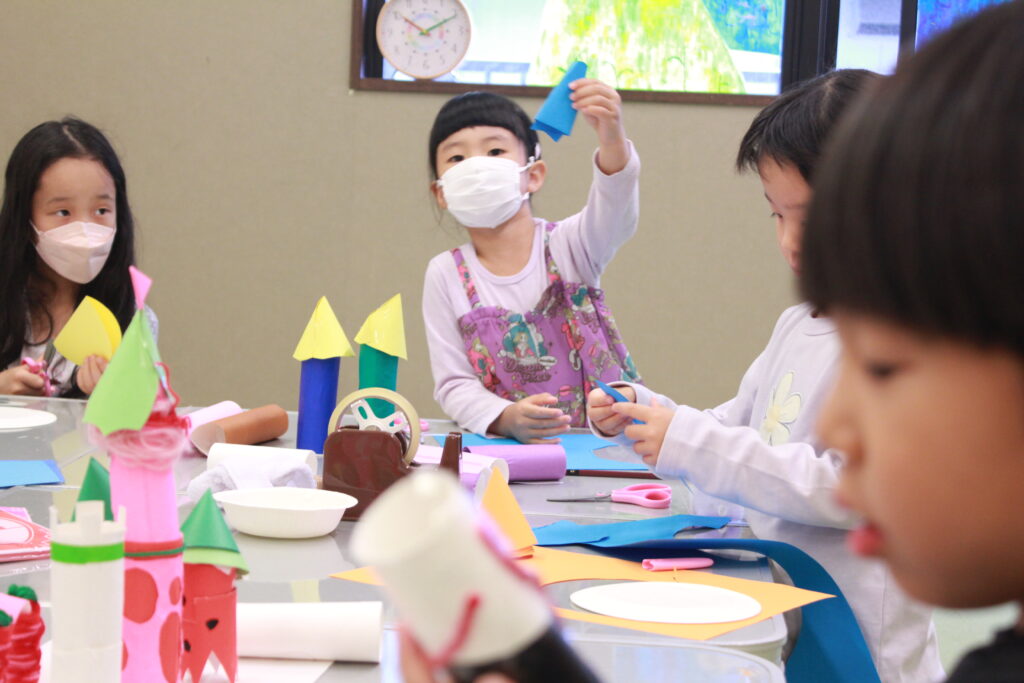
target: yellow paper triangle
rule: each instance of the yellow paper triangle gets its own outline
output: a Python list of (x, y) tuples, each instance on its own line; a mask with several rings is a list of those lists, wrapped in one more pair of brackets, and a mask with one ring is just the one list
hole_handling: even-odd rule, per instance
[(326, 297), (321, 297), (318, 302), (313, 313), (293, 354), (294, 359), (302, 361), (312, 358), (323, 359), (339, 357), (350, 357), (355, 354), (337, 318)]
[(120, 344), (122, 335), (120, 327), (113, 313), (96, 299), (86, 296), (76, 309), (54, 341), (55, 348), (64, 357), (80, 367), (88, 356), (97, 355), (109, 360)]
[(356, 342), (370, 346), (389, 355), (407, 359), (404, 325), (400, 294), (396, 294), (367, 317), (362, 326), (355, 337)]
[(531, 550), (537, 541), (533, 531), (509, 487), (507, 482), (500, 472), (494, 471), (487, 482), (487, 486), (481, 501), (481, 506), (491, 517), (509, 540), (516, 555), (522, 555), (522, 549)]

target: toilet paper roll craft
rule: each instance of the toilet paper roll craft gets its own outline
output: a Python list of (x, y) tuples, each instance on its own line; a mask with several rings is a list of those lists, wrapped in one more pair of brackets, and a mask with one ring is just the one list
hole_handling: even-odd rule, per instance
[(288, 430), (289, 420), (286, 410), (275, 404), (270, 404), (226, 417), (201, 425), (193, 430), (190, 436), (193, 446), (203, 454), (208, 454), (210, 447), (215, 443), (223, 443), (253, 445), (266, 442), (282, 436)]
[[(420, 441), (419, 419), (413, 406), (396, 392), (381, 388), (359, 389), (340, 400), (329, 422), (331, 432), (324, 443), (323, 488), (349, 494), (360, 502), (345, 513), (345, 519), (357, 519), (371, 502), (384, 490), (408, 473)], [(385, 417), (378, 417), (368, 404), (373, 399), (386, 406)], [(341, 426), (343, 418), (349, 414), (355, 419), (356, 425)]]
[[(361, 345), (359, 352), (359, 389), (363, 389), (376, 387), (396, 391), (398, 358), (407, 359), (404, 325), (400, 293), (396, 294), (367, 317), (354, 339)], [(375, 413), (382, 413), (390, 408), (383, 402), (372, 400), (368, 403)]]
[(282, 659), (296, 659), (375, 663), (380, 661), (383, 626), (383, 603), (378, 601), (342, 602), (239, 603), (238, 608), (238, 647), (240, 656)]
[(56, 351), (76, 365), (82, 366), (88, 356), (97, 355), (109, 361), (121, 342), (122, 332), (115, 316), (109, 309), (96, 299), (86, 295), (75, 310), (53, 342)]
[(16, 617), (10, 634), (10, 642), (3, 679), (4, 683), (33, 683), (40, 678), (41, 642), (45, 629), (40, 606), (35, 592), (31, 587), (12, 584), (8, 589), (8, 595), (28, 600), (29, 608)]
[(186, 422), (189, 435), (197, 428), (205, 424), (224, 418), (233, 416), (244, 412), (242, 408), (234, 401), (226, 400), (194, 411), (182, 417)]
[(539, 110), (531, 129), (545, 132), (556, 142), (564, 135), (570, 135), (575, 122), (577, 112), (572, 105), (570, 83), (586, 76), (587, 65), (581, 61), (577, 61), (568, 68), (561, 81), (551, 91)]
[(236, 609), (237, 601), (236, 577), (248, 571), (246, 563), (211, 493), (206, 491), (182, 526), (185, 547), (184, 556), (183, 647), (182, 670), (190, 675), (193, 682), (199, 682), (208, 659), (215, 659), (231, 683), (235, 681), (238, 665)]
[(323, 445), (328, 433), (328, 421), (337, 403), (337, 390), (339, 378), (340, 358), (353, 356), (354, 352), (326, 297), (321, 296), (293, 354), (294, 359), (301, 361), (301, 369), (296, 447), (322, 453)]
[[(449, 669), (456, 681), (472, 681), (485, 672), (501, 672), (516, 680), (597, 681), (595, 677), (560, 636), (551, 607), (534, 578), (524, 572), (511, 560), (508, 543), (488, 518), (477, 513), (468, 495), (449, 472), (424, 470), (405, 478), (384, 493), (366, 512), (354, 529), (350, 547), (357, 560), (372, 565), (408, 629), (435, 666)], [(410, 534), (410, 522), (415, 522), (415, 532)]]
[[(110, 476), (109, 472), (95, 457), (91, 456), (80, 488), (77, 503), (89, 501), (100, 501), (103, 505), (103, 513), (105, 521), (114, 521), (111, 503)], [(72, 514), (72, 521), (75, 521), (75, 516), (77, 512), (77, 505)]]
[(10, 647), (11, 632), (13, 629), (13, 618), (6, 611), (0, 610), (0, 681), (2, 681), (5, 674), (7, 657)]
[(118, 348), (90, 398), (84, 415), (93, 443), (109, 453), (112, 508), (125, 508), (125, 597), (123, 627), (122, 683), (151, 683), (158, 680), (174, 683), (180, 679), (181, 647), (181, 603), (183, 575), (182, 537), (178, 522), (174, 465), (188, 447), (185, 422), (176, 413), (178, 398), (171, 387), (166, 366), (162, 362), (142, 307), (149, 287), (148, 277), (133, 271), (138, 308)]
[(51, 506), (50, 512), (52, 532), (52, 559), (50, 573), (52, 650), (50, 679), (64, 683), (118, 683), (121, 679), (122, 653), (122, 627), (125, 592), (124, 552), (125, 522), (123, 508), (117, 521), (105, 520), (105, 503), (101, 500), (80, 500), (75, 509), (74, 521), (62, 524), (58, 522), (57, 509)]

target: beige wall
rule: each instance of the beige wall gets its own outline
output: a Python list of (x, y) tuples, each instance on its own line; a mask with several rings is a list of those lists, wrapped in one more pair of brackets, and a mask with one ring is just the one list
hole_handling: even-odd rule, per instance
[[(295, 409), (300, 365), (290, 356), (319, 295), (327, 295), (351, 339), (368, 313), (396, 292), (402, 293), (410, 358), (399, 366), (399, 389), (426, 415), (436, 415), (420, 310), (422, 276), (429, 257), (462, 241), (450, 220), (439, 223), (427, 193), (426, 138), (442, 96), (353, 92), (347, 87), (351, 4), (344, 0), (89, 0), (3, 0), (0, 22), (0, 63), (4, 74), (0, 115), (0, 155), (5, 160), (21, 135), (38, 122), (73, 113), (104, 128), (122, 157), (139, 232), (139, 264), (157, 280), (150, 300), (161, 319), (160, 346), (185, 404), (199, 405), (230, 398), (250, 406), (272, 401)], [(776, 315), (792, 300), (791, 279), (775, 248), (772, 225), (756, 178), (736, 176), (730, 165), (738, 142), (755, 109), (627, 102), (624, 120), (643, 160), (640, 231), (610, 265), (603, 282), (623, 333), (648, 384), (701, 407), (731, 397), (743, 371), (765, 343)], [(550, 178), (534, 203), (535, 214), (555, 220), (579, 210), (586, 196), (594, 134), (582, 121), (570, 139), (544, 145)], [(341, 392), (355, 388), (357, 363), (343, 361)], [(540, 105), (538, 98), (520, 100), (531, 115)]]

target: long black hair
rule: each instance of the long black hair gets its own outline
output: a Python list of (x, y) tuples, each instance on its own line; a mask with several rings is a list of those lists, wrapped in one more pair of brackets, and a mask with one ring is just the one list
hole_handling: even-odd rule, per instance
[(781, 166), (790, 164), (797, 168), (806, 182), (811, 185), (815, 169), (823, 151), (826, 139), (841, 116), (858, 94), (879, 77), (877, 73), (860, 69), (841, 69), (796, 84), (778, 96), (756, 116), (743, 138), (735, 160), (738, 171), (750, 170), (757, 173), (759, 163), (765, 159), (771, 159)]
[(957, 340), (981, 347), (1002, 347), (1024, 357), (1024, 90), (1024, 2), (1013, 2), (988, 9), (933, 40), (856, 105), (837, 130), (819, 173), (803, 239), (801, 293), (814, 305), (873, 316), (925, 334)]
[[(108, 259), (98, 275), (79, 289), (79, 301), (87, 295), (99, 300), (112, 311), (123, 329), (128, 326), (135, 307), (128, 266), (134, 264), (134, 224), (128, 200), (125, 175), (119, 160), (108, 140), (97, 128), (76, 118), (68, 117), (58, 121), (45, 122), (30, 130), (15, 146), (6, 168), (3, 202), (0, 212), (0, 369), (6, 368), (19, 358), (26, 343), (40, 343), (53, 335), (53, 321), (45, 305), (50, 293), (44, 290), (46, 283), (36, 276), (38, 261), (31, 224), (33, 199), (43, 173), (54, 163), (63, 158), (92, 159), (103, 165), (115, 184), (116, 232)], [(30, 314), (43, 315), (49, 322), (49, 331), (45, 339), (31, 339)]]
[(508, 129), (524, 146), (526, 155), (539, 157), (538, 135), (531, 127), (531, 120), (521, 107), (509, 98), (493, 93), (478, 91), (472, 91), (452, 97), (442, 107), (436, 116), (430, 133), (428, 145), (428, 159), (433, 178), (437, 179), (437, 168), (436, 155), (439, 145), (451, 135), (465, 128), (480, 126), (492, 126)]

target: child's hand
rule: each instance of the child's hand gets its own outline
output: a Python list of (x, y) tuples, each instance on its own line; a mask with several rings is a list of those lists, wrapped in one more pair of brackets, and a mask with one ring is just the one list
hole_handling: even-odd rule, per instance
[(656, 398), (652, 398), (650, 407), (631, 403), (616, 403), (611, 407), (612, 411), (630, 419), (638, 419), (645, 424), (631, 424), (625, 427), (625, 435), (635, 441), (633, 448), (636, 453), (642, 456), (643, 462), (653, 469), (657, 463), (659, 454), (668, 428), (675, 414), (675, 410), (658, 405)]
[(91, 395), (97, 384), (102, 374), (108, 365), (108, 360), (99, 355), (91, 355), (85, 359), (84, 363), (79, 369), (76, 382), (80, 390), (87, 395)]
[(609, 175), (622, 171), (629, 159), (629, 151), (622, 119), (621, 98), (613, 88), (598, 80), (584, 78), (572, 82), (569, 87), (572, 91), (570, 95), (574, 107), (596, 131), (599, 140), (598, 165), (602, 172)]
[[(615, 436), (622, 432), (626, 424), (631, 420), (627, 417), (612, 411), (611, 406), (615, 403), (614, 399), (598, 388), (594, 388), (588, 395), (587, 412), (588, 417), (598, 431), (607, 436)], [(634, 388), (627, 386), (615, 387), (631, 401), (635, 402), (636, 398)]]
[(24, 365), (18, 365), (0, 373), (0, 394), (9, 394), (43, 396), (45, 380), (43, 376), (34, 372)]
[(549, 393), (543, 393), (529, 396), (507, 407), (492, 425), (491, 430), (499, 434), (513, 437), (522, 443), (559, 443), (557, 436), (568, 431), (571, 418), (558, 408), (544, 407), (557, 403), (557, 398)]

